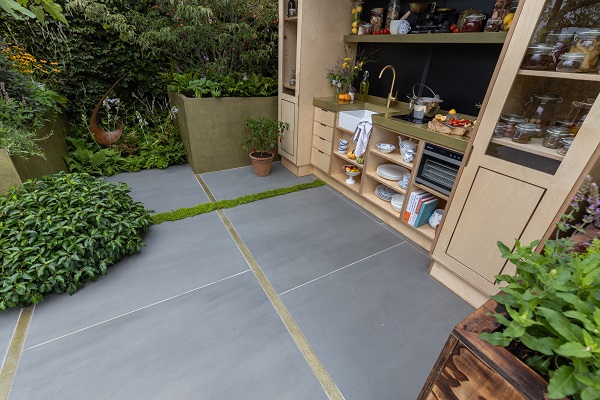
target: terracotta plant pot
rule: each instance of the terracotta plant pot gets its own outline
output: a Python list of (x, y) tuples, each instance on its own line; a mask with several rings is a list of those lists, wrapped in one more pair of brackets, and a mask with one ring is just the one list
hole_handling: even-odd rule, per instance
[(255, 175), (262, 177), (269, 175), (271, 171), (273, 159), (275, 154), (271, 152), (263, 152), (262, 154), (268, 154), (268, 157), (262, 157), (260, 152), (251, 152), (250, 155), (251, 160)]

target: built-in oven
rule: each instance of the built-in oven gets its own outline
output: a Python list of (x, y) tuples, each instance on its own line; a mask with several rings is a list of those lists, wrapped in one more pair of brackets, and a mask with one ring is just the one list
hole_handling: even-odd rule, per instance
[(420, 184), (426, 186), (444, 194), (449, 196), (455, 181), (463, 158), (463, 154), (430, 143), (426, 143), (420, 162), (417, 174), (415, 181)]

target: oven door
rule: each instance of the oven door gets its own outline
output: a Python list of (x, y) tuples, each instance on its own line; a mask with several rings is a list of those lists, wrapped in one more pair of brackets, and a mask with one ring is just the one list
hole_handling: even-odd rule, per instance
[(415, 181), (420, 184), (433, 189), (446, 195), (450, 194), (458, 173), (462, 160), (463, 154), (453, 151), (428, 143), (426, 143), (421, 159), (419, 167)]

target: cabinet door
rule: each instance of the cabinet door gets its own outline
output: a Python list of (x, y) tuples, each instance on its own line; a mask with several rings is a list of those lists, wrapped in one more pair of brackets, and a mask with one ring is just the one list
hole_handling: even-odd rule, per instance
[(495, 275), (501, 272), (507, 260), (500, 258), (500, 253), (497, 247), (497, 241), (501, 241), (511, 248), (517, 238), (519, 239), (530, 218), (534, 213), (544, 193), (544, 189), (504, 175), (493, 172), (484, 168), (480, 168), (475, 179), (467, 200), (464, 206), (446, 253), (468, 268), (472, 269), (486, 280), (493, 283)]
[(296, 128), (295, 123), (296, 107), (294, 103), (281, 99), (281, 121), (289, 123), (289, 127), (283, 134), (283, 139), (280, 145), (280, 154), (293, 161), (295, 161)]

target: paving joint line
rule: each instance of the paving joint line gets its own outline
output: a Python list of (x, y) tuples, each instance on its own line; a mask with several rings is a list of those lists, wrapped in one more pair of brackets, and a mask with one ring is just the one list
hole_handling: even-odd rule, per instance
[[(215, 210), (242, 254), (274, 308), (316, 377), (330, 400), (344, 400), (344, 397), (321, 362), (282, 301), (237, 231), (223, 210)], [(213, 201), (214, 197), (201, 177), (197, 174), (197, 178), (207, 193), (208, 197)]]
[(13, 333), (4, 362), (0, 371), (0, 400), (6, 400), (8, 397), (14, 377), (15, 377), (18, 364), (29, 328), (35, 306), (30, 306), (22, 309)]

